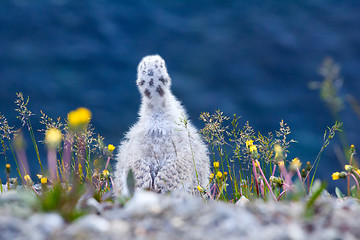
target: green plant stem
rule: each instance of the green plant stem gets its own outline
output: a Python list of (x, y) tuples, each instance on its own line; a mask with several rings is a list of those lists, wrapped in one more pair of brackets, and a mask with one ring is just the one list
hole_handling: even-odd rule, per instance
[(198, 174), (196, 166), (194, 154), (193, 149), (191, 142), (191, 137), (190, 132), (187, 127), (187, 122), (185, 122), (185, 126), (186, 130), (187, 130), (189, 143), (192, 156), (194, 167), (196, 175), (197, 183), (199, 186), (200, 184)]
[(11, 143), (9, 139), (8, 140), (9, 144), (11, 152), (12, 152), (13, 157), (15, 161), (16, 167), (17, 167), (16, 169), (19, 175), (23, 185), (23, 180), (22, 175), (20, 171), (20, 169), (18, 163), (17, 158)]
[(350, 175), (348, 172), (347, 177), (347, 186), (348, 196), (350, 196)]
[(35, 137), (33, 131), (33, 127), (32, 129), (31, 122), (28, 120), (27, 119), (28, 128), (31, 138), (36, 154), (39, 162), (40, 168), (41, 166), (41, 171), (43, 175), (45, 174), (40, 158), (39, 152)]

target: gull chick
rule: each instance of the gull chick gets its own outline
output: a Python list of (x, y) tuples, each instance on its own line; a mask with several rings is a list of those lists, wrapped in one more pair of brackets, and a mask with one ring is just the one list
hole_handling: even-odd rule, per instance
[(198, 185), (205, 186), (208, 184), (210, 171), (208, 151), (197, 130), (188, 119), (185, 109), (172, 93), (170, 88), (172, 81), (168, 73), (164, 60), (158, 55), (151, 55), (143, 58), (138, 65), (136, 83), (141, 94), (141, 104), (139, 112), (139, 119), (129, 130), (120, 145), (117, 159), (114, 184), (116, 194), (130, 195), (128, 190), (126, 181), (129, 170), (131, 169), (133, 173), (135, 181), (135, 188), (148, 189), (160, 193), (164, 193), (175, 190), (184, 190), (190, 193), (196, 193)]

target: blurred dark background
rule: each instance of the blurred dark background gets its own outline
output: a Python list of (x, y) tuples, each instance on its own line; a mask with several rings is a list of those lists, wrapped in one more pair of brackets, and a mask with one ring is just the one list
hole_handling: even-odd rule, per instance
[[(298, 157), (304, 162), (314, 160), (322, 145), (324, 130), (335, 122), (331, 114), (319, 97), (319, 92), (308, 89), (309, 82), (323, 80), (317, 72), (324, 58), (331, 55), (340, 65), (344, 81), (339, 95), (353, 94), (356, 98), (360, 89), (359, 80), (360, 58), (360, 1), (325, 1), (315, 0), (293, 1), (143, 1), (85, 1), (55, 0), (51, 1), (1, 0), (0, 8), (0, 112), (6, 115), (11, 125), (21, 127), (14, 110), (15, 93), (20, 91), (30, 98), (29, 108), (37, 115), (31, 118), (35, 129), (42, 127), (38, 124), (40, 109), (51, 117), (65, 117), (69, 111), (81, 106), (91, 109), (93, 116), (92, 122), (97, 132), (105, 137), (105, 143), (117, 145), (128, 128), (136, 121), (140, 98), (135, 84), (137, 64), (144, 55), (159, 53), (166, 61), (169, 73), (173, 80), (173, 92), (184, 104), (197, 128), (203, 127), (197, 116), (203, 111), (214, 111), (219, 108), (227, 115), (235, 114), (242, 116), (241, 122), (249, 121), (256, 131), (266, 132), (277, 130), (282, 119), (292, 128), (292, 138), (299, 141), (292, 146), (290, 158)], [(318, 176), (332, 183), (331, 173), (342, 169), (334, 153), (335, 139), (326, 150), (320, 162)], [(341, 114), (350, 143), (360, 146), (359, 121), (346, 104)], [(38, 169), (37, 159), (32, 157), (32, 169)], [(34, 156), (30, 143), (28, 143), (29, 156)], [(43, 139), (42, 133), (36, 133), (37, 140)], [(43, 148), (40, 154), (46, 154)]]

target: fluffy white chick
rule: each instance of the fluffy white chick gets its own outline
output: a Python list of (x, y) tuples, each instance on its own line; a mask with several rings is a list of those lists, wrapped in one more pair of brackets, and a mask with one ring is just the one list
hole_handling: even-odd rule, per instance
[[(127, 174), (131, 168), (134, 175), (136, 188), (149, 189), (156, 192), (163, 193), (175, 190), (184, 190), (190, 193), (195, 193), (197, 185), (204, 186), (208, 184), (210, 171), (208, 151), (197, 130), (190, 122), (187, 117), (185, 110), (170, 90), (171, 80), (166, 68), (165, 61), (158, 55), (151, 55), (143, 58), (138, 66), (136, 83), (140, 92), (142, 97), (138, 120), (127, 133), (124, 141), (121, 142), (117, 158), (115, 177), (115, 190), (116, 194), (129, 195), (126, 182)], [(185, 119), (186, 123), (180, 122)]]

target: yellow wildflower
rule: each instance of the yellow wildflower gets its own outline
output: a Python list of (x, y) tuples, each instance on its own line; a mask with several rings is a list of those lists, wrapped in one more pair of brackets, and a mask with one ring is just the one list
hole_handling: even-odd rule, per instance
[(45, 139), (46, 143), (49, 148), (56, 148), (60, 145), (62, 138), (62, 134), (60, 130), (56, 128), (51, 128), (47, 130), (45, 134)]
[(253, 140), (249, 140), (245, 142), (247, 148), (251, 146), (252, 146), (254, 141)]
[(260, 164), (258, 160), (254, 161), (255, 168), (256, 167), (260, 167)]
[(360, 169), (357, 169), (355, 172), (360, 176)]
[(47, 184), (47, 178), (46, 177), (42, 177), (41, 180), (41, 184)]
[(218, 168), (219, 166), (219, 162), (213, 162), (213, 164), (214, 168)]
[(257, 151), (257, 147), (255, 145), (251, 145), (249, 149), (251, 153), (256, 152)]
[(24, 178), (25, 181), (27, 182), (31, 181), (31, 179), (29, 175), (25, 175)]
[(84, 130), (89, 123), (91, 119), (92, 113), (91, 115), (91, 111), (86, 108), (82, 107), (79, 108), (73, 111), (69, 112), (68, 117), (69, 128), (75, 131)]
[(10, 164), (6, 164), (6, 168), (10, 168), (12, 166)]
[(249, 148), (250, 153), (251, 153), (252, 158), (258, 158), (259, 154), (258, 155), (257, 147), (255, 145), (251, 145)]
[(294, 158), (291, 163), (290, 162), (291, 167), (299, 169), (300, 168), (302, 164), (300, 160), (298, 159), (300, 158)]
[(278, 144), (277, 143), (274, 147), (275, 154), (276, 153), (281, 154), (282, 156), (282, 151), (283, 151), (282, 147)]
[(103, 170), (102, 174), (106, 177), (108, 177), (110, 175), (109, 171), (105, 169), (106, 170)]
[(37, 174), (37, 176), (39, 179), (43, 178), (43, 175), (39, 174)]
[(216, 175), (217, 178), (221, 178), (223, 175), (219, 170)]
[(214, 178), (214, 174), (212, 172), (210, 175), (210, 180)]
[(332, 175), (332, 179), (334, 180), (338, 180), (339, 178), (339, 172), (334, 172)]
[(350, 165), (345, 165), (344, 167), (346, 171), (350, 171), (354, 168)]
[(222, 174), (226, 177), (228, 174), (229, 173), (225, 172)]
[(202, 188), (199, 184), (197, 187), (198, 191), (202, 192), (203, 189)]
[(275, 144), (274, 149), (275, 153), (275, 157), (274, 160), (278, 162), (279, 161), (283, 160), (283, 151), (282, 147), (278, 144)]
[(108, 146), (108, 150), (111, 154), (115, 149), (115, 146), (111, 144), (109, 144)]

